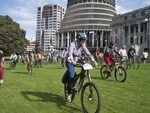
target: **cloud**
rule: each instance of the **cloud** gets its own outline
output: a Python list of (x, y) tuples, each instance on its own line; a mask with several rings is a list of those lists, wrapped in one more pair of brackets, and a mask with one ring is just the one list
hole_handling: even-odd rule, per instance
[(148, 1), (143, 1), (143, 5), (145, 6), (146, 4), (146, 6), (150, 5), (150, 0), (146, 0)]
[(116, 12), (117, 14), (121, 14), (131, 11), (131, 9), (127, 9), (119, 5), (116, 5)]
[(64, 7), (66, 7), (67, 1), (68, 0), (52, 0), (54, 1), (50, 0), (14, 0), (16, 3), (15, 7), (11, 7), (7, 8), (7, 10), (5, 11), (7, 15), (9, 15), (18, 23), (19, 23), (21, 28), (25, 30), (26, 30), (26, 38), (30, 39), (31, 38), (35, 38), (36, 28), (36, 21), (37, 7), (38, 7), (48, 4), (58, 4)]

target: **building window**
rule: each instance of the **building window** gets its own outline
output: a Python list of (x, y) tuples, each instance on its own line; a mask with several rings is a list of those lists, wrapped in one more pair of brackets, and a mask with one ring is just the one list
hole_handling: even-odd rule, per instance
[(131, 44), (135, 43), (134, 42), (134, 38), (132, 36), (130, 40)]
[(83, 0), (83, 2), (87, 2), (87, 0)]
[(136, 18), (136, 14), (132, 14), (132, 18)]
[(127, 16), (126, 17), (125, 15), (124, 20), (127, 20)]
[(140, 39), (140, 44), (143, 44), (143, 36), (141, 36)]
[(141, 16), (144, 16), (145, 15), (145, 11), (142, 11), (141, 14)]
[(57, 9), (57, 5), (54, 5), (54, 9)]

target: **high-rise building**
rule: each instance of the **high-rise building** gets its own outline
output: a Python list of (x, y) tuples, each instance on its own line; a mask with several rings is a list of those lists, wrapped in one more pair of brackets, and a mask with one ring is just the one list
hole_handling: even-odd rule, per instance
[(87, 34), (88, 38), (87, 43), (88, 48), (95, 49), (103, 48), (105, 45), (109, 43), (110, 39), (110, 33), (112, 30), (110, 26), (112, 22), (112, 17), (116, 14), (115, 5), (115, 0), (68, 0), (67, 7), (67, 9), (63, 20), (59, 31), (57, 34), (57, 39), (56, 46), (59, 47), (63, 48), (69, 46), (69, 44), (75, 37), (78, 32), (82, 32)]
[(44, 52), (45, 52), (49, 50), (49, 47), (57, 45), (56, 44), (56, 33), (60, 27), (60, 24), (64, 16), (65, 10), (64, 8), (59, 5), (53, 5), (47, 4), (49, 5), (45, 5), (37, 8), (37, 25), (36, 36), (36, 40), (39, 44), (40, 49)]

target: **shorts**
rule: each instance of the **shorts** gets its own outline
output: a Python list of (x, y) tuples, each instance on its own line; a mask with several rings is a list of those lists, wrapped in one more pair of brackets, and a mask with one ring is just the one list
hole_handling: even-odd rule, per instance
[(128, 58), (131, 59), (129, 58), (134, 58), (132, 54), (131, 56), (129, 53)]
[(112, 58), (108, 57), (104, 57), (104, 60), (106, 64), (115, 63), (115, 60)]

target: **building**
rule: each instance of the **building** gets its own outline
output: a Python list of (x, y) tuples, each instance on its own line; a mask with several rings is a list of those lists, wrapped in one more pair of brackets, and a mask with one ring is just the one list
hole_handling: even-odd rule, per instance
[(29, 44), (28, 44), (26, 49), (27, 53), (29, 51), (35, 51), (35, 43), (37, 43), (33, 40), (29, 40)]
[(57, 38), (56, 47), (59, 48), (63, 48), (67, 47), (72, 40), (74, 40), (77, 33), (80, 32), (86, 33), (88, 37), (87, 44), (88, 48), (91, 49), (95, 49), (102, 48), (109, 43), (110, 33), (112, 30), (110, 26), (112, 22), (112, 18), (115, 14), (116, 16), (115, 4), (115, 0), (68, 0), (67, 7), (67, 9), (63, 20), (59, 31), (57, 34)]
[(149, 6), (147, 7), (146, 7), (139, 9), (123, 14), (119, 14), (115, 16), (114, 16), (112, 25), (113, 33), (112, 31), (112, 36), (115, 41), (117, 46), (120, 47), (122, 45), (126, 45), (128, 51), (128, 49), (132, 46), (130, 45), (134, 45), (138, 55), (144, 48), (150, 48), (150, 26), (149, 22), (150, 18), (150, 6)]
[(59, 5), (53, 5), (47, 4), (49, 5), (45, 5), (37, 8), (37, 25), (36, 36), (36, 40), (39, 44), (40, 47), (39, 47), (43, 52), (47, 52), (50, 46), (56, 46), (56, 33), (60, 27), (60, 24), (63, 18), (65, 13), (65, 9)]

